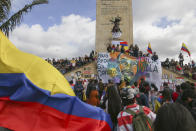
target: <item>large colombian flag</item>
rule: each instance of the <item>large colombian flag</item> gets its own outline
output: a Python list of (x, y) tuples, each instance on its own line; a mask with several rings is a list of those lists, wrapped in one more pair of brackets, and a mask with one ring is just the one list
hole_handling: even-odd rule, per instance
[(0, 30), (0, 126), (8, 128), (13, 130), (20, 131), (64, 131), (79, 131), (77, 130), (84, 131), (99, 131), (103, 130), (106, 131), (111, 130), (112, 126), (111, 120), (108, 114), (99, 108), (94, 107), (84, 103), (77, 98), (74, 93), (69, 84), (66, 80), (53, 66), (49, 64), (45, 61), (40, 58), (30, 54), (22, 52), (15, 47), (7, 38)]

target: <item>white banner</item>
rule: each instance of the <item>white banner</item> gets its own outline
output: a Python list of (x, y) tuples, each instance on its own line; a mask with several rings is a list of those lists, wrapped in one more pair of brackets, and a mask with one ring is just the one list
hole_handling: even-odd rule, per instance
[(151, 84), (154, 83), (157, 87), (159, 91), (161, 86), (162, 80), (162, 69), (161, 62), (159, 60), (153, 61), (151, 58), (147, 57), (146, 56), (146, 60), (148, 64), (147, 70), (146, 81), (147, 81)]
[(112, 45), (120, 45), (120, 42), (125, 42), (123, 41), (112, 41)]
[(107, 70), (108, 62), (110, 58), (110, 54), (108, 53), (100, 53), (98, 54), (97, 65), (97, 69), (100, 80), (101, 78), (103, 83), (108, 83), (109, 77), (108, 73), (107, 75)]

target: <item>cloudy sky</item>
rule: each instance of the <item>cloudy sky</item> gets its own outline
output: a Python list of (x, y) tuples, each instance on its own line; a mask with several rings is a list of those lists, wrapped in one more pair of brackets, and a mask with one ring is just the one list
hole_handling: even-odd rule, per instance
[[(16, 28), (10, 36), (10, 40), (20, 49), (26, 52), (32, 53), (41, 57), (54, 57), (59, 58), (83, 56), (95, 48), (95, 35), (96, 13), (96, 0), (49, 0), (49, 4), (34, 7), (32, 11), (24, 16), (22, 24)], [(192, 59), (196, 59), (196, 0), (133, 0), (133, 15), (134, 37), (134, 43), (139, 45), (139, 46), (142, 51), (146, 51), (148, 43), (150, 41), (153, 51), (156, 51), (162, 61), (167, 57), (177, 59), (177, 55), (179, 54), (182, 43), (184, 41), (192, 54)], [(13, 5), (12, 12), (16, 11), (25, 5), (29, 0), (13, 0)], [(184, 52), (185, 59), (189, 60), (188, 55)]]

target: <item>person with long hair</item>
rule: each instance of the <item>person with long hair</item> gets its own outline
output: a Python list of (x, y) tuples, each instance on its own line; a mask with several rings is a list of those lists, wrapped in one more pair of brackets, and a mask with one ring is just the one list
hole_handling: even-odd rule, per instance
[(108, 85), (107, 89), (106, 94), (103, 99), (104, 99), (103, 102), (104, 107), (106, 112), (109, 114), (110, 114), (111, 119), (113, 123), (114, 127), (115, 128), (117, 124), (117, 117), (119, 112), (121, 111), (122, 107), (122, 102), (119, 94), (117, 88), (113, 85)]
[(153, 126), (154, 131), (196, 131), (196, 124), (194, 119), (191, 114), (183, 105), (175, 103), (169, 103), (165, 104), (159, 109), (154, 123)]

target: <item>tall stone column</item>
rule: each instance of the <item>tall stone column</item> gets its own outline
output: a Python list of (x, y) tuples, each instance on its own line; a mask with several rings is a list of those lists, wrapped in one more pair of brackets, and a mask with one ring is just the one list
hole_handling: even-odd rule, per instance
[(122, 33), (121, 37), (119, 38), (120, 40), (128, 42), (128, 46), (129, 45), (133, 44), (133, 29), (132, 10), (132, 0), (96, 0), (96, 51), (99, 52), (106, 52), (107, 50), (107, 46), (111, 43), (113, 39), (112, 34), (112, 30), (114, 26), (110, 20), (114, 19), (117, 17), (121, 17), (120, 25), (119, 26)]

